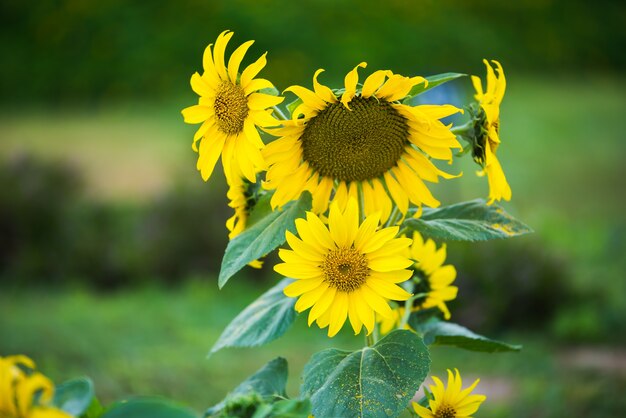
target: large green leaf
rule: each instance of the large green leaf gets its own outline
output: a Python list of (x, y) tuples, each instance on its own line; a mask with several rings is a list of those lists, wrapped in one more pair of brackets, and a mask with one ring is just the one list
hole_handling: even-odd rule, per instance
[(477, 334), (462, 326), (434, 318), (419, 326), (419, 331), (423, 333), (424, 342), (429, 345), (438, 345), (455, 346), (466, 350), (491, 353), (500, 352), (521, 351), (521, 346), (517, 345), (513, 345), (487, 338)]
[(414, 97), (427, 91), (433, 88), (445, 83), (456, 79), (462, 77), (467, 76), (466, 74), (449, 72), (425, 77), (428, 81), (428, 85), (426, 87), (423, 83), (413, 87), (402, 103), (409, 104)]
[(405, 220), (403, 225), (411, 230), (418, 231), (426, 238), (431, 238), (440, 240), (479, 241), (500, 238), (508, 238), (532, 232), (532, 229), (520, 221), (514, 218), (497, 205), (487, 205), (485, 201), (481, 199), (475, 200), (435, 209), (425, 209), (420, 218), (409, 218)]
[(77, 378), (63, 383), (63, 384), (56, 386), (53, 403), (56, 407), (74, 416), (79, 416), (86, 412), (90, 406), (94, 397), (94, 391), (93, 384), (90, 379), (84, 378)]
[(428, 351), (421, 338), (412, 331), (404, 330), (396, 330), (386, 336), (373, 346), (352, 352), (335, 349), (328, 349), (315, 354), (305, 367), (301, 392), (303, 396), (310, 397), (313, 407), (313, 414), (318, 417), (396, 417), (405, 409), (427, 375), (430, 365)]
[(305, 212), (311, 208), (312, 199), (310, 192), (304, 192), (298, 200), (288, 204), (281, 210), (277, 210), (268, 214), (229, 242), (222, 261), (218, 284), (221, 289), (231, 277), (249, 263), (267, 254), (285, 242), (285, 234), (287, 230), (295, 232), (295, 219), (305, 216)]
[(309, 400), (291, 399), (278, 401), (272, 404), (265, 404), (256, 410), (252, 418), (309, 418), (311, 411), (311, 404)]
[(209, 355), (225, 347), (252, 347), (267, 343), (283, 335), (292, 324), (296, 316), (295, 305), (296, 299), (285, 296), (283, 292), (284, 287), (291, 283), (292, 279), (283, 279), (242, 311), (224, 330), (218, 340), (212, 348)]
[(136, 398), (126, 401), (118, 402), (108, 409), (106, 413), (101, 416), (101, 418), (192, 418), (197, 418), (197, 415), (190, 410), (171, 401), (165, 399), (155, 398)]
[(220, 413), (226, 406), (231, 401), (246, 395), (257, 395), (266, 401), (270, 401), (280, 398), (286, 398), (286, 385), (288, 374), (288, 369), (287, 362), (284, 358), (278, 357), (268, 363), (255, 373), (244, 381), (225, 397), (226, 398), (216, 405), (210, 408), (206, 411), (205, 416), (211, 416)]

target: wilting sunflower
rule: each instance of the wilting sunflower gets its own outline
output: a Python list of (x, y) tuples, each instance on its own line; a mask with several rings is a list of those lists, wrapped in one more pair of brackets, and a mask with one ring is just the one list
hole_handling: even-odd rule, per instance
[[(191, 88), (200, 96), (198, 104), (185, 108), (182, 112), (185, 122), (192, 124), (203, 123), (194, 136), (192, 148), (200, 154), (196, 165), (205, 181), (210, 177), (220, 154), (226, 177), (231, 177), (231, 166), (236, 165), (250, 182), (256, 182), (256, 172), (266, 167), (260, 149), (264, 146), (256, 126), (263, 127), (275, 126), (279, 124), (272, 116), (272, 110), (266, 110), (282, 102), (283, 98), (258, 92), (258, 90), (272, 87), (272, 83), (265, 79), (255, 78), (266, 64), (266, 53), (239, 74), (240, 65), (246, 52), (254, 41), (246, 41), (232, 53), (226, 68), (224, 55), (227, 44), (234, 33), (225, 30), (218, 37), (214, 48), (210, 44), (205, 50), (203, 60), (204, 73), (201, 75), (196, 72), (191, 76)], [(199, 150), (197, 144), (200, 140)]]
[(26, 356), (16, 356), (0, 357), (0, 417), (5, 418), (72, 418), (67, 413), (47, 405), (52, 399), (54, 392), (54, 387), (51, 381), (41, 374), (34, 371), (35, 365), (33, 361)]
[(483, 167), (483, 171), (478, 174), (487, 175), (489, 186), (489, 204), (502, 199), (509, 201), (512, 193), (499, 161), (496, 156), (496, 151), (500, 144), (499, 132), (500, 122), (500, 107), (506, 88), (506, 79), (501, 64), (497, 61), (493, 60), (497, 70), (497, 76), (489, 62), (484, 60), (487, 70), (486, 90), (484, 92), (480, 77), (472, 76), (472, 80), (476, 93), (475, 98), (478, 102), (479, 108), (474, 117), (477, 123), (473, 151), (474, 159)]
[(429, 409), (413, 402), (414, 411), (422, 418), (469, 418), (477, 411), (481, 404), (486, 400), (486, 396), (482, 395), (472, 395), (471, 393), (479, 382), (479, 378), (468, 388), (462, 390), (462, 380), (458, 370), (455, 368), (455, 376), (448, 368), (448, 377), (447, 388), (438, 377), (433, 376), (434, 384), (429, 386), (433, 398), (429, 400)]
[(414, 291), (416, 295), (421, 294), (425, 296), (419, 297), (415, 300), (414, 309), (418, 309), (439, 308), (444, 314), (445, 319), (449, 319), (451, 315), (446, 303), (456, 298), (458, 290), (456, 286), (451, 285), (454, 281), (456, 277), (456, 270), (454, 266), (450, 265), (443, 265), (446, 258), (446, 246), (444, 243), (438, 250), (434, 241), (430, 239), (424, 241), (421, 235), (416, 231), (413, 236), (413, 243), (410, 248), (410, 257), (416, 262), (412, 267), (414, 271), (413, 280), (418, 282)]
[(329, 326), (328, 334), (331, 338), (341, 329), (345, 321), (349, 319), (355, 334), (359, 333), (364, 325), (369, 334), (374, 329), (375, 313), (387, 318), (393, 315), (387, 300), (405, 300), (412, 296), (396, 284), (410, 279), (411, 272), (405, 269), (413, 263), (403, 255), (412, 241), (407, 238), (395, 238), (398, 231), (398, 226), (378, 229), (381, 214), (371, 214), (359, 225), (358, 205), (354, 199), (349, 199), (344, 212), (335, 201), (331, 206), (327, 227), (317, 215), (308, 211), (306, 219), (297, 219), (296, 226), (299, 238), (289, 232), (285, 233), (291, 250), (281, 249), (278, 256), (285, 262), (275, 266), (276, 272), (297, 280), (284, 288), (285, 296), (298, 298), (294, 308), (299, 312), (311, 308), (308, 318), (309, 327), (315, 320), (321, 329)]
[[(251, 182), (239, 173), (234, 172), (232, 177), (228, 181), (229, 188), (227, 192), (227, 197), (230, 201), (228, 205), (233, 208), (235, 212), (232, 217), (226, 221), (226, 226), (229, 232), (228, 239), (232, 239), (245, 230), (249, 216), (258, 199), (259, 185)], [(262, 268), (262, 261), (256, 260), (248, 264), (254, 268)]]
[(345, 91), (340, 95), (317, 81), (321, 68), (313, 76), (313, 91), (300, 86), (293, 86), (285, 90), (295, 93), (303, 102), (292, 113), (292, 120), (285, 122), (283, 127), (270, 131), (281, 138), (267, 145), (263, 152), (269, 165), (265, 187), (276, 190), (272, 199), (272, 207), (279, 207), (296, 198), (306, 189), (313, 194), (313, 212), (322, 214), (327, 210), (332, 191), (343, 209), (349, 197), (357, 198), (360, 190), (364, 204), (365, 215), (380, 211), (383, 223), (389, 216), (393, 200), (404, 215), (408, 211), (409, 204), (435, 206), (439, 205), (423, 181), (437, 182), (439, 176), (446, 178), (454, 177), (436, 168), (429, 158), (452, 160), (451, 148), (461, 148), (456, 138), (440, 119), (462, 110), (450, 105), (432, 105), (410, 106), (399, 103), (414, 86), (427, 81), (421, 77), (408, 78), (388, 71), (376, 71), (367, 78), (361, 88), (357, 88), (359, 67), (365, 67), (367, 63), (361, 63), (345, 76)]

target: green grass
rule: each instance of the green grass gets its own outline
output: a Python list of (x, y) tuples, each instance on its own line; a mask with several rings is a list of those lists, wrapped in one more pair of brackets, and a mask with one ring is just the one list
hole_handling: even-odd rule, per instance
[[(226, 324), (239, 310), (256, 297), (245, 283), (235, 280), (219, 292), (214, 280), (191, 280), (179, 289), (140, 289), (105, 295), (78, 290), (59, 292), (37, 290), (11, 293), (5, 291), (0, 293), (0, 354), (26, 353), (37, 361), (41, 370), (56, 381), (86, 375), (94, 380), (98, 396), (106, 403), (130, 395), (160, 395), (181, 401), (200, 411), (220, 400), (234, 386), (269, 360), (279, 355), (288, 358), (290, 369), (289, 395), (296, 396), (298, 389), (300, 372), (310, 356), (321, 349), (332, 347), (351, 349), (363, 344), (362, 337), (353, 337), (347, 326), (339, 337), (329, 341), (320, 329), (308, 329), (301, 320), (282, 338), (266, 346), (250, 349), (226, 349), (207, 359), (206, 354)], [(543, 335), (512, 335), (505, 340), (526, 345), (522, 353), (493, 355), (465, 352), (450, 348), (437, 347), (432, 350), (433, 373), (442, 377), (448, 367), (459, 367), (467, 383), (479, 377), (483, 380), (479, 386), (489, 397), (479, 416), (508, 417), (586, 417), (613, 417), (626, 410), (626, 403), (621, 395), (626, 388), (625, 363), (616, 364), (623, 369), (607, 367), (586, 369), (567, 359), (568, 348), (556, 346)]]

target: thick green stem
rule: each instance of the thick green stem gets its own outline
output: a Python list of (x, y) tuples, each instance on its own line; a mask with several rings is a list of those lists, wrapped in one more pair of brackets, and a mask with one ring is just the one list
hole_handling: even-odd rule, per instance
[(288, 120), (287, 116), (286, 116), (278, 106), (273, 106), (273, 109), (275, 113), (279, 116), (279, 119), (284, 120)]

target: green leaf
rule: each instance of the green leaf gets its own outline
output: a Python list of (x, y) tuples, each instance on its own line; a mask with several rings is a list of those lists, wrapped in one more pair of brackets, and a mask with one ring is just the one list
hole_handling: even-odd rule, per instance
[(289, 279), (283, 279), (242, 311), (224, 330), (218, 340), (212, 348), (209, 355), (225, 347), (249, 347), (258, 346), (274, 340), (283, 335), (290, 327), (296, 316), (295, 306), (296, 299), (285, 296), (282, 290), (293, 280)]
[(497, 205), (487, 205), (483, 199), (475, 200), (435, 209), (425, 209), (420, 218), (407, 218), (403, 225), (411, 230), (418, 231), (425, 238), (432, 238), (438, 240), (480, 241), (498, 238), (508, 238), (533, 232), (531, 228), (514, 218)]
[(252, 418), (307, 418), (311, 413), (311, 404), (309, 400), (292, 399), (287, 399), (276, 402), (272, 404), (266, 404), (264, 405), (256, 411)]
[(408, 104), (414, 97), (447, 82), (457, 79), (461, 77), (467, 76), (467, 74), (449, 72), (425, 77), (428, 81), (428, 85), (426, 87), (423, 83), (413, 87), (406, 97), (403, 101), (404, 104)]
[(258, 91), (261, 93), (262, 93), (275, 96), (279, 96), (280, 94), (279, 90), (274, 87), (267, 87), (269, 88), (264, 88)]
[(405, 409), (427, 375), (430, 365), (428, 351), (421, 338), (412, 331), (404, 330), (396, 330), (386, 336), (373, 346), (352, 352), (335, 349), (328, 349), (315, 354), (305, 366), (301, 391), (303, 396), (310, 397), (313, 407), (313, 414), (318, 417), (364, 417), (397, 416)]
[(166, 399), (152, 398), (135, 398), (130, 400), (118, 402), (108, 409), (106, 413), (101, 416), (101, 418), (191, 418), (195, 418), (198, 416), (187, 408)]
[(288, 374), (288, 369), (287, 362), (284, 358), (278, 357), (268, 363), (238, 386), (219, 403), (206, 411), (205, 416), (210, 416), (221, 412), (229, 401), (245, 395), (257, 394), (265, 400), (274, 400), (277, 398), (286, 398), (286, 385)]
[(424, 342), (429, 345), (438, 345), (455, 346), (470, 351), (487, 352), (491, 353), (500, 352), (520, 351), (522, 347), (518, 345), (513, 345), (490, 339), (475, 333), (464, 327), (457, 324), (443, 321), (434, 318), (423, 324), (419, 327), (419, 331), (423, 333)]
[(254, 206), (246, 222), (246, 227), (249, 228), (272, 212), (271, 206), (270, 202), (273, 195), (273, 191), (269, 193), (262, 194), (259, 199)]
[(284, 208), (270, 213), (230, 241), (226, 249), (222, 262), (218, 280), (218, 284), (221, 289), (232, 276), (249, 263), (267, 254), (285, 242), (285, 234), (287, 230), (295, 232), (295, 219), (305, 216), (305, 212), (311, 208), (312, 199), (310, 192), (304, 192), (298, 200), (287, 204)]
[(94, 391), (93, 384), (89, 378), (77, 378), (63, 383), (63, 384), (56, 386), (53, 402), (54, 406), (74, 416), (79, 416), (86, 412), (90, 406), (94, 397)]

